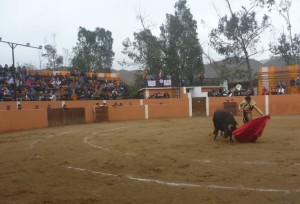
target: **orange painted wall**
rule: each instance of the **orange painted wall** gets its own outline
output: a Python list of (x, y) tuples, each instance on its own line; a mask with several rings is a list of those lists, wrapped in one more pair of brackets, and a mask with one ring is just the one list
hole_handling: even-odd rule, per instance
[(35, 106), (38, 105), (40, 109), (47, 109), (47, 108), (50, 103), (52, 109), (53, 108), (61, 108), (62, 106), (62, 102), (60, 101), (23, 101), (25, 102), (20, 102), (21, 106), (22, 104), (22, 109), (35, 109)]
[[(137, 99), (123, 100), (114, 100), (106, 101), (108, 108), (108, 115), (109, 121), (138, 120), (142, 120), (146, 118), (145, 111), (145, 105), (148, 105), (148, 119), (179, 117), (189, 117), (189, 98), (171, 98), (169, 99), (148, 99), (142, 100), (142, 105), (140, 105), (141, 100)], [(39, 102), (21, 102), (23, 109), (20, 111), (16, 110), (17, 104), (16, 102), (0, 102), (0, 132), (39, 128), (44, 128), (48, 126), (46, 109), (49, 103), (54, 108), (58, 108), (62, 105), (61, 101), (43, 101)], [(300, 94), (288, 94), (286, 95), (251, 96), (253, 100), (255, 100), (259, 108), (266, 114), (265, 97), (269, 97), (269, 115), (300, 115)], [(102, 105), (102, 100), (96, 101), (66, 101), (67, 107), (72, 108), (85, 107), (85, 113), (86, 123), (90, 123), (94, 122), (94, 114), (93, 109), (96, 103), (98, 102)], [(209, 110), (209, 116), (212, 116), (215, 110), (224, 108), (224, 101), (227, 100), (237, 102), (237, 106), (242, 101), (244, 97), (210, 97), (208, 102)], [(114, 103), (122, 103), (122, 106), (112, 107)], [(8, 105), (12, 106), (10, 111), (6, 111), (6, 106)], [(39, 105), (40, 109), (38, 110), (34, 109), (35, 105)], [(253, 110), (254, 116), (258, 116), (258, 114)]]
[(9, 101), (11, 102), (6, 101), (4, 102), (0, 102), (0, 112), (2, 110), (6, 110), (7, 105), (10, 105), (11, 110), (17, 110), (17, 104), (18, 103), (14, 102)]
[(143, 100), (143, 104), (148, 105), (154, 105), (165, 104), (169, 104), (173, 102), (173, 101), (177, 99), (170, 99), (172, 98), (167, 99), (161, 98), (163, 99), (145, 99)]
[(48, 127), (47, 114), (47, 113), (46, 109), (40, 109), (38, 110), (12, 110), (8, 111), (4, 110), (5, 111), (0, 111), (0, 132), (15, 131), (29, 129), (41, 128), (45, 128)]
[[(300, 94), (288, 94), (284, 95), (280, 95), (258, 96), (251, 96), (252, 99), (256, 101), (258, 107), (262, 110), (264, 114), (266, 114), (265, 97), (269, 97), (269, 114), (272, 115), (300, 115)], [(209, 100), (209, 115), (212, 116), (215, 110), (219, 109), (223, 109), (223, 102), (228, 99), (229, 100), (233, 99), (235, 101), (239, 104), (243, 98), (244, 97), (210, 97)], [(254, 116), (258, 116), (258, 113), (256, 111), (252, 111)], [(238, 114), (241, 115), (241, 113)]]
[(188, 117), (189, 115), (189, 109), (188, 104), (189, 106), (189, 100), (187, 99), (174, 99), (173, 98), (172, 103), (167, 104), (161, 103), (163, 104), (153, 104), (148, 106), (148, 113), (149, 119), (161, 118), (182, 117)]
[(228, 100), (232, 100), (228, 97), (209, 97), (209, 116), (212, 116), (215, 111), (216, 110), (220, 109), (224, 109), (224, 101)]
[(108, 120), (111, 121), (117, 121), (132, 120), (136, 120), (145, 119), (145, 107), (141, 105), (132, 105), (130, 106), (124, 106), (108, 107)]
[(300, 115), (300, 95), (298, 94), (293, 94), (289, 95), (270, 95), (269, 98), (269, 105), (270, 115)]
[[(258, 108), (265, 114), (266, 114), (265, 101), (265, 96), (251, 96), (251, 97), (256, 103)], [(252, 114), (255, 116), (259, 116), (259, 113), (258, 113), (254, 110), (253, 109)]]

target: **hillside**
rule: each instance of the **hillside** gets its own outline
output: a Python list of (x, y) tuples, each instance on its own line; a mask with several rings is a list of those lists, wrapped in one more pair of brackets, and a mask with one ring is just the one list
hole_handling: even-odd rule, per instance
[[(267, 59), (259, 61), (251, 59), (250, 61), (250, 65), (252, 68), (254, 73), (258, 71), (260, 67), (274, 66), (278, 67), (283, 66), (285, 66), (285, 63), (283, 59), (279, 57), (273, 57), (275, 58)], [(120, 77), (122, 81), (130, 85), (134, 83), (134, 75), (136, 72), (136, 70), (132, 70), (130, 71), (122, 69), (123, 70), (112, 70), (112, 72), (115, 72), (120, 74)], [(214, 70), (209, 64), (205, 64), (205, 77), (208, 78), (217, 78), (217, 75)], [(246, 69), (245, 65), (243, 65), (243, 68)]]
[(267, 61), (263, 63), (264, 68), (265, 67), (269, 66), (273, 66), (278, 67), (285, 66), (285, 60), (281, 57), (273, 57), (273, 58), (266, 60)]
[[(208, 64), (207, 64), (204, 66), (205, 70), (205, 77), (208, 78), (217, 78), (217, 75), (214, 69)], [(253, 71), (253, 73), (258, 72), (259, 68), (263, 65), (262, 63), (256, 60), (252, 60), (251, 58), (250, 63), (250, 65)], [(246, 70), (246, 64), (244, 64), (239, 67), (240, 68)], [(235, 64), (232, 64), (231, 67), (236, 67), (239, 65)], [(221, 64), (221, 61), (217, 62), (217, 63)]]
[(112, 70), (112, 72), (119, 73), (120, 75), (121, 82), (122, 81), (126, 83), (126, 84), (131, 85), (134, 83), (134, 75), (136, 71), (136, 70), (129, 71), (127, 70), (121, 69), (123, 70)]

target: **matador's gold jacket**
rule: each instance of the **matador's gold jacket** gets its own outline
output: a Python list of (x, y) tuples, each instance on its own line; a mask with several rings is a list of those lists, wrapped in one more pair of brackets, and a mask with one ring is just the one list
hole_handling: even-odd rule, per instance
[(244, 99), (239, 105), (239, 110), (244, 111), (247, 113), (252, 113), (253, 108), (254, 109), (261, 115), (263, 115), (263, 113), (257, 106), (255, 101), (253, 100), (252, 100), (249, 102), (248, 102)]

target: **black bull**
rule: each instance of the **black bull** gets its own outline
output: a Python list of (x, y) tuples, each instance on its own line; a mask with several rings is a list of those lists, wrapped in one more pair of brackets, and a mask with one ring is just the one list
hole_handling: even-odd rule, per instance
[(230, 137), (230, 141), (232, 141), (232, 131), (233, 131), (237, 128), (238, 124), (235, 119), (233, 115), (229, 112), (225, 110), (216, 110), (214, 113), (213, 117), (214, 129), (214, 139), (215, 141), (219, 131), (219, 130), (224, 133), (224, 137), (227, 138), (228, 136)]

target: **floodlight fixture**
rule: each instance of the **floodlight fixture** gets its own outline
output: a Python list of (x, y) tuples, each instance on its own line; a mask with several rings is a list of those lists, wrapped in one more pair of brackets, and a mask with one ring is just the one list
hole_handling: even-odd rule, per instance
[[(33, 48), (38, 49), (42, 49), (42, 48), (41, 44), (39, 47), (31, 46), (30, 43), (25, 44), (13, 43), (15, 42), (2, 41), (2, 37), (0, 37), (0, 42), (5, 43), (6, 43), (11, 47), (12, 51), (12, 59), (13, 63), (11, 69), (12, 67), (12, 71), (15, 66), (14, 51), (14, 50), (17, 46), (21, 46)], [(12, 73), (14, 81), (14, 84), (16, 84), (16, 74), (17, 73), (13, 72)], [(14, 86), (14, 98), (15, 102), (17, 100), (16, 97), (16, 86)]]

